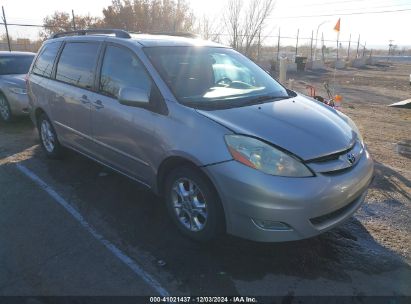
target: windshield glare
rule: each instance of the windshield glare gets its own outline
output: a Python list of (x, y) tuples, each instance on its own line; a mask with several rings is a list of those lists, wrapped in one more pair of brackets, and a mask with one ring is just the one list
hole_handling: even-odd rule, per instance
[(244, 56), (231, 49), (203, 47), (151, 47), (144, 50), (152, 63), (180, 102), (184, 104), (212, 104), (216, 105), (223, 104), (241, 104), (260, 97), (267, 96), (275, 98), (288, 96), (287, 91), (257, 65)]
[(34, 55), (32, 56), (4, 56), (0, 57), (0, 75), (20, 74), (24, 74), (28, 73), (31, 64), (34, 57)]

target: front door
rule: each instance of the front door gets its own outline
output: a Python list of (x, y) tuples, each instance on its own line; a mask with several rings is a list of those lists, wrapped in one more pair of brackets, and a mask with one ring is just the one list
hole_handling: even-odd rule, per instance
[(126, 87), (138, 88), (146, 91), (149, 96), (153, 87), (152, 81), (141, 62), (131, 50), (121, 46), (108, 44), (105, 50), (101, 68), (99, 83), (99, 97), (92, 105), (91, 109), (93, 137), (96, 144), (96, 149), (95, 153), (100, 159), (127, 174), (143, 182), (149, 183), (154, 173), (148, 157), (156, 147), (153, 143), (153, 125), (158, 115), (149, 110), (120, 104), (118, 98), (120, 89)]

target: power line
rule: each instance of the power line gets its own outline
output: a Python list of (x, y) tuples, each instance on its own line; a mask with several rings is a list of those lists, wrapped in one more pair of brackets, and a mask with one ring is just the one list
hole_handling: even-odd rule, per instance
[[(362, 0), (350, 0), (348, 1), (339, 1), (329, 2), (315, 3), (311, 3), (307, 5), (300, 5), (288, 6), (288, 8), (307, 8), (319, 6), (325, 6), (330, 5), (337, 6), (349, 3), (356, 2), (354, 3), (363, 2), (372, 2), (372, 4), (389, 4), (392, 2), (390, 1), (382, 1)], [(400, 5), (408, 5), (406, 4), (397, 4)]]
[(406, 6), (410, 6), (411, 4), (401, 4), (397, 5), (387, 5), (379, 6), (363, 7), (353, 8), (349, 9), (337, 10), (344, 13), (345, 12), (347, 12), (355, 10), (369, 9), (373, 9), (388, 8), (409, 9), (409, 7), (403, 7)]
[[(48, 28), (65, 28), (69, 29), (71, 27), (69, 26), (65, 27), (63, 26), (59, 26), (45, 25), (31, 24), (27, 24), (11, 23), (7, 23), (8, 26), (13, 26), (30, 27)], [(0, 25), (4, 25), (4, 23), (0, 22)]]
[(355, 15), (372, 14), (389, 13), (398, 12), (411, 11), (411, 8), (407, 8), (407, 9), (391, 10), (377, 11), (365, 12), (361, 12), (341, 13), (324, 14), (312, 15), (295, 16), (275, 17), (270, 17), (266, 19), (287, 19), (302, 18), (321, 17), (339, 16), (348, 15)]

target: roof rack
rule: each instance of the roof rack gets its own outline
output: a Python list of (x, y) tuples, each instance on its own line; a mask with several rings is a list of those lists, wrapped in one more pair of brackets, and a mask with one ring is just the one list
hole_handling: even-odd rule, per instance
[[(200, 38), (200, 36), (196, 34), (189, 32), (149, 32), (146, 34), (155, 35), (161, 35), (174, 36), (190, 38)], [(143, 34), (145, 33), (140, 33)]]
[(130, 34), (126, 31), (117, 29), (89, 29), (85, 30), (77, 30), (73, 31), (61, 32), (55, 34), (50, 38), (53, 39), (66, 36), (82, 35), (95, 34), (114, 34), (116, 37), (121, 38), (127, 38), (127, 39), (131, 38)]

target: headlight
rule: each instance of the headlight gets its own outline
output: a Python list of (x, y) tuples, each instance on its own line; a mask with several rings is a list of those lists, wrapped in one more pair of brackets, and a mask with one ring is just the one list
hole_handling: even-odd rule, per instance
[(306, 177), (313, 176), (312, 172), (302, 163), (297, 159), (257, 139), (251, 137), (239, 135), (226, 135), (225, 138), (228, 148), (233, 158), (237, 161), (245, 165), (271, 175), (291, 177)]
[(346, 115), (341, 112), (338, 112), (338, 114), (352, 129), (356, 134), (358, 138), (362, 145), (364, 145), (363, 138), (358, 128), (352, 119), (350, 118)]
[(17, 94), (27, 94), (27, 93), (26, 89), (17, 87), (10, 87), (9, 90), (14, 93)]

